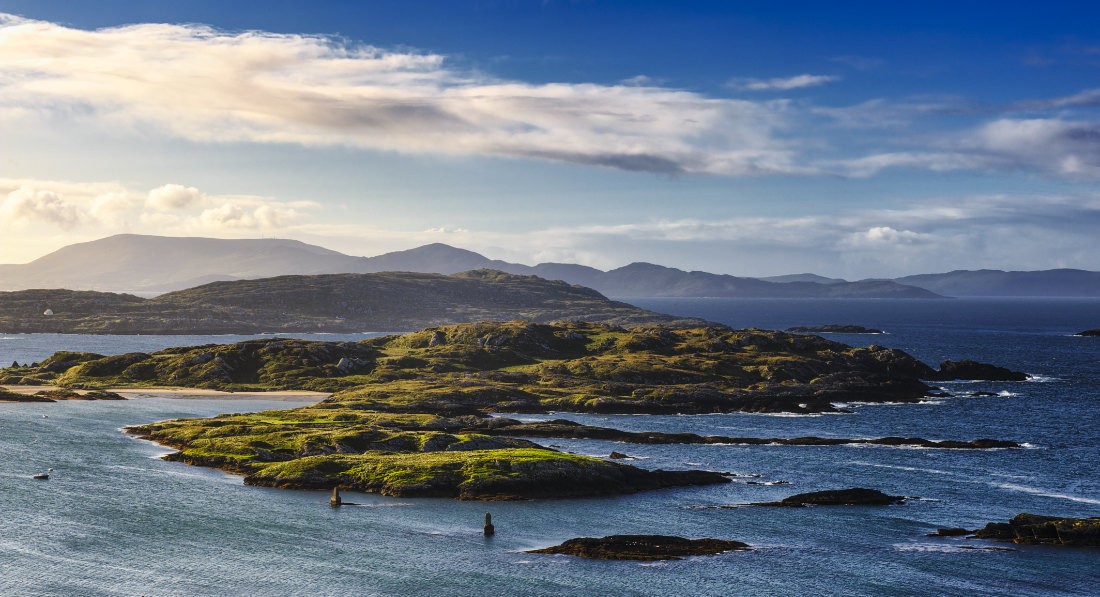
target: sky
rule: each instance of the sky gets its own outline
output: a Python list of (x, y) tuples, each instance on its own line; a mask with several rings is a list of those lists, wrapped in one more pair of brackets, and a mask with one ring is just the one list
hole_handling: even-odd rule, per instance
[(464, 0), (371, 2), (272, 0), (120, 1), (0, 0), (0, 263), (25, 263), (66, 245), (121, 233), (230, 238), (292, 238), (355, 255), (374, 255), (438, 241), (520, 263), (571, 262), (607, 269), (638, 261), (749, 277), (808, 272), (853, 279), (972, 269), (1100, 268), (1100, 2), (1061, 2), (885, 2)]

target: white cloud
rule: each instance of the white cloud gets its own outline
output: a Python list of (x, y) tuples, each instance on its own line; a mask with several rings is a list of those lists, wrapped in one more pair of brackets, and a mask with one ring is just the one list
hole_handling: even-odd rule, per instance
[(988, 153), (1010, 167), (1017, 167), (1035, 170), (1052, 175), (1073, 178), (1100, 178), (1100, 123), (1037, 118), (1033, 119), (1001, 119), (986, 124), (979, 128), (967, 141), (975, 150)]
[(837, 81), (840, 77), (828, 75), (801, 74), (792, 77), (764, 79), (746, 79), (740, 78), (731, 80), (728, 85), (732, 88), (753, 91), (785, 91), (820, 86)]
[(852, 233), (840, 241), (839, 246), (846, 248), (879, 248), (930, 242), (934, 237), (929, 234), (923, 234), (908, 230), (899, 230), (889, 226), (874, 226), (863, 231)]
[(146, 201), (146, 206), (151, 208), (165, 211), (185, 209), (200, 205), (205, 202), (205, 195), (194, 187), (187, 187), (177, 184), (167, 184), (149, 191)]
[[(337, 38), (252, 31), (228, 33), (197, 25), (143, 24), (87, 31), (45, 22), (8, 17), (0, 23), (0, 106), (49, 111), (113, 124), (120, 131), (162, 132), (196, 141), (339, 145), (413, 153), (505, 156), (664, 173), (712, 173), (730, 175), (800, 171), (795, 162), (797, 147), (779, 136), (786, 123), (784, 103), (711, 98), (695, 93), (638, 83), (613, 85), (555, 83), (535, 84), (503, 80), (450, 68), (442, 55), (351, 45)], [(812, 76), (791, 85), (819, 84), (825, 81)]]
[[(166, 184), (145, 193), (129, 189), (119, 183), (101, 182), (88, 183), (24, 179), (0, 179), (0, 236), (14, 237), (16, 228), (21, 228), (24, 242), (29, 241), (43, 226), (96, 237), (122, 232), (172, 235), (176, 234), (249, 235), (259, 232), (272, 233), (307, 222), (309, 213), (321, 206), (310, 200), (280, 201), (273, 198), (250, 195), (211, 195), (192, 187), (176, 184)], [(0, 256), (0, 262), (17, 260), (21, 257), (35, 257), (37, 253), (29, 252), (18, 257)]]
[(28, 186), (23, 186), (9, 193), (0, 204), (0, 216), (4, 221), (19, 224), (46, 223), (70, 230), (84, 219), (84, 215), (78, 207), (66, 201), (53, 191), (41, 190)]

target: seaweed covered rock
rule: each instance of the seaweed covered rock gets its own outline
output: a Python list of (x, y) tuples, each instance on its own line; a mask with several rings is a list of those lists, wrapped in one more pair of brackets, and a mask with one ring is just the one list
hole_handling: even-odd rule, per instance
[(1028, 379), (1027, 373), (1013, 371), (1009, 369), (989, 364), (981, 363), (971, 360), (964, 360), (960, 361), (946, 361), (941, 364), (939, 369), (931, 379), (942, 381), (961, 380), (1006, 381), (1024, 381)]
[(856, 506), (871, 506), (899, 504), (905, 500), (905, 496), (891, 496), (878, 490), (863, 488), (849, 488), (851, 489), (827, 490), (793, 495), (778, 502), (770, 502), (758, 503), (752, 505), (789, 507), (816, 506), (837, 506), (841, 505)]
[(750, 546), (742, 542), (709, 538), (691, 539), (673, 536), (653, 535), (614, 535), (600, 538), (583, 537), (568, 540), (559, 545), (540, 549), (531, 550), (527, 553), (554, 554), (564, 554), (588, 559), (653, 561), (658, 560), (677, 560), (687, 556), (713, 555), (733, 551), (749, 550)]
[(1020, 513), (1005, 524), (993, 522), (975, 532), (976, 538), (1012, 542), (1018, 544), (1043, 544), (1082, 547), (1100, 547), (1100, 517), (1084, 518), (1073, 518)]

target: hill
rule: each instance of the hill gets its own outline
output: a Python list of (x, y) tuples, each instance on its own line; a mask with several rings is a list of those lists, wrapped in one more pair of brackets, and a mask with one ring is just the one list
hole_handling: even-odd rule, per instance
[(1039, 271), (961, 270), (938, 274), (925, 274), (896, 278), (894, 282), (919, 287), (938, 293), (957, 297), (976, 296), (1017, 297), (1100, 297), (1100, 272), (1072, 269), (1055, 269)]
[(0, 266), (0, 290), (19, 290), (33, 288), (66, 288), (79, 290), (130, 291), (162, 291), (185, 288), (210, 281), (267, 277), (286, 274), (314, 274), (353, 271), (361, 259), (298, 241), (282, 239), (223, 239), (122, 234), (94, 241), (70, 245), (26, 264)]
[(256, 280), (216, 282), (146, 300), (132, 295), (88, 291), (46, 290), (0, 292), (0, 330), (6, 332), (204, 334), (225, 333), (399, 331), (449, 323), (520, 318), (540, 322), (558, 320), (602, 321), (623, 325), (688, 322), (700, 323), (646, 311), (605, 297), (594, 290), (530, 276), (518, 276), (490, 270), (478, 270), (449, 276), (406, 272), (273, 277)]
[(273, 239), (239, 240), (120, 235), (66, 247), (25, 265), (0, 265), (0, 289), (57, 288), (151, 293), (178, 290), (213, 281), (263, 278), (276, 276), (340, 273), (377, 273), (391, 271), (450, 274), (477, 269), (492, 269), (519, 275), (531, 275), (591, 287), (608, 296), (665, 297), (903, 298), (937, 298), (933, 292), (884, 281), (858, 282), (800, 277), (777, 282), (703, 272), (690, 272), (648, 263), (637, 263), (606, 272), (586, 266), (561, 263), (545, 263), (531, 266), (490, 259), (477, 253), (438, 243), (372, 257), (354, 257), (297, 241)]

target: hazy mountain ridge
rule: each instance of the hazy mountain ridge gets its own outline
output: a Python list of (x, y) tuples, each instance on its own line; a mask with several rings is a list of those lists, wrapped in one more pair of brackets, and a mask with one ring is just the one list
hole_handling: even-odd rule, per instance
[(267, 278), (276, 276), (397, 271), (450, 274), (479, 269), (492, 269), (519, 275), (532, 275), (593, 288), (607, 296), (668, 297), (835, 298), (934, 298), (944, 296), (1100, 296), (1100, 272), (1077, 270), (1051, 270), (1032, 272), (1007, 272), (998, 270), (958, 271), (898, 278), (851, 281), (808, 273), (756, 278), (684, 270), (647, 263), (635, 263), (608, 271), (576, 264), (544, 263), (532, 266), (490, 259), (478, 253), (437, 243), (371, 257), (355, 257), (299, 241), (280, 239), (222, 239), (119, 235), (69, 246), (24, 265), (0, 265), (0, 290), (47, 288), (155, 293), (186, 289), (212, 281)]

